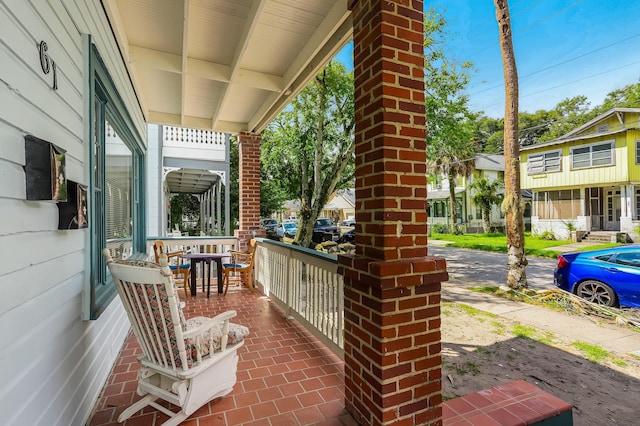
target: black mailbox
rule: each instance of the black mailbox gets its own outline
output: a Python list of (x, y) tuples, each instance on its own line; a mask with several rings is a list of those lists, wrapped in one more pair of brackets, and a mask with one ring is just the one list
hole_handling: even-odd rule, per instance
[(67, 197), (67, 184), (65, 170), (66, 166), (65, 151), (51, 143), (27, 134), (25, 137), (25, 160), (26, 192), (27, 200), (43, 200), (66, 201)]

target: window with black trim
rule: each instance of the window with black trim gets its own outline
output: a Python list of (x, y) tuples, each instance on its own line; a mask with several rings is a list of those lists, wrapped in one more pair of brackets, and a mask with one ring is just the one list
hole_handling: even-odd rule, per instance
[(640, 139), (636, 140), (636, 164), (639, 165), (640, 165)]
[(91, 174), (90, 183), (91, 244), (90, 251), (91, 266), (90, 271), (89, 288), (85, 295), (83, 315), (84, 319), (97, 319), (114, 298), (116, 294), (116, 289), (108, 272), (103, 254), (104, 248), (108, 248), (114, 258), (126, 258), (137, 252), (146, 253), (146, 244), (144, 206), (140, 200), (144, 200), (144, 189), (142, 176), (144, 161), (144, 144), (127, 110), (98, 53), (87, 35), (87, 48), (90, 53), (89, 69), (91, 97), (93, 101), (91, 105), (91, 127), (92, 143), (90, 159)]
[(614, 148), (615, 144), (613, 140), (608, 142), (579, 146), (571, 148), (572, 169), (596, 167), (614, 165), (615, 163)]
[(542, 173), (559, 172), (562, 170), (561, 165), (561, 150), (555, 150), (541, 153), (529, 154), (527, 162), (528, 172), (529, 175), (541, 174)]

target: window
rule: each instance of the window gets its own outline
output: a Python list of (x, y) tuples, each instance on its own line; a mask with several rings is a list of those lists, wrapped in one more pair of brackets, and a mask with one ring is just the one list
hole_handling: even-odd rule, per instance
[(528, 174), (531, 175), (552, 172), (561, 172), (561, 150), (556, 151), (551, 151), (542, 153), (530, 154), (528, 157)]
[(609, 141), (607, 142), (584, 146), (575, 147), (571, 149), (572, 166), (574, 169), (594, 167), (611, 165), (615, 164), (614, 159), (614, 141)]
[(636, 267), (640, 267), (640, 252), (630, 252), (626, 253), (619, 253), (616, 257), (616, 263), (622, 265)]
[(637, 188), (635, 191), (635, 205), (636, 215), (635, 220), (640, 220), (640, 188)]
[(540, 192), (533, 202), (537, 204), (537, 212), (540, 219), (572, 219), (576, 217), (580, 214), (580, 192), (577, 188), (573, 190), (547, 191)]
[(91, 259), (89, 287), (85, 293), (83, 308), (83, 319), (96, 319), (112, 301), (116, 293), (115, 287), (107, 269), (103, 254), (103, 248), (110, 248), (113, 257), (127, 257), (136, 252), (146, 253), (146, 244), (144, 208), (140, 200), (144, 200), (144, 189), (142, 175), (144, 168), (144, 145), (100, 57), (87, 36), (87, 45), (90, 51), (89, 69), (91, 97), (93, 101), (91, 107), (91, 127), (92, 140), (90, 166), (92, 171), (90, 179), (91, 193), (90, 201), (91, 231), (90, 260)]
[(640, 139), (638, 140), (636, 140), (636, 164), (640, 165)]

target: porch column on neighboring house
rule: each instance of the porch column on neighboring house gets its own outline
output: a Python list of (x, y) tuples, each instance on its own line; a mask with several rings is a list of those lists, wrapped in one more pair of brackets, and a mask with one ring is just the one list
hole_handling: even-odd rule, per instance
[(239, 137), (239, 229), (234, 232), (239, 241), (239, 249), (243, 251), (247, 249), (249, 240), (256, 237), (266, 237), (265, 231), (260, 229), (260, 147), (261, 135), (256, 133), (242, 132)]
[(339, 256), (339, 272), (344, 276), (345, 288), (344, 352), (345, 364), (345, 406), (359, 423), (365, 425), (422, 425), (439, 424), (441, 417), (441, 371), (440, 298), (441, 282), (448, 279), (444, 259), (427, 256), (426, 159), (423, 65), (423, 1), (380, 0), (353, 0), (349, 3), (353, 16), (356, 136), (356, 254)]
[(621, 185), (621, 208), (620, 227), (620, 231), (629, 234), (634, 233), (633, 218), (633, 208), (634, 189), (633, 185)]

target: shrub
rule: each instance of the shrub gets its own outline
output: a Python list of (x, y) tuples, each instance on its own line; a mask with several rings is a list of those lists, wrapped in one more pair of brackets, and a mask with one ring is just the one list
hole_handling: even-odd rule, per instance
[(536, 238), (543, 240), (556, 240), (556, 237), (553, 231), (550, 231), (548, 230), (536, 235)]
[(436, 223), (432, 225), (433, 231), (433, 232), (442, 234), (446, 234), (450, 233), (449, 230), (449, 228), (447, 224), (440, 223)]
[(464, 235), (465, 233), (465, 227), (461, 225), (456, 225), (452, 233), (454, 235)]

